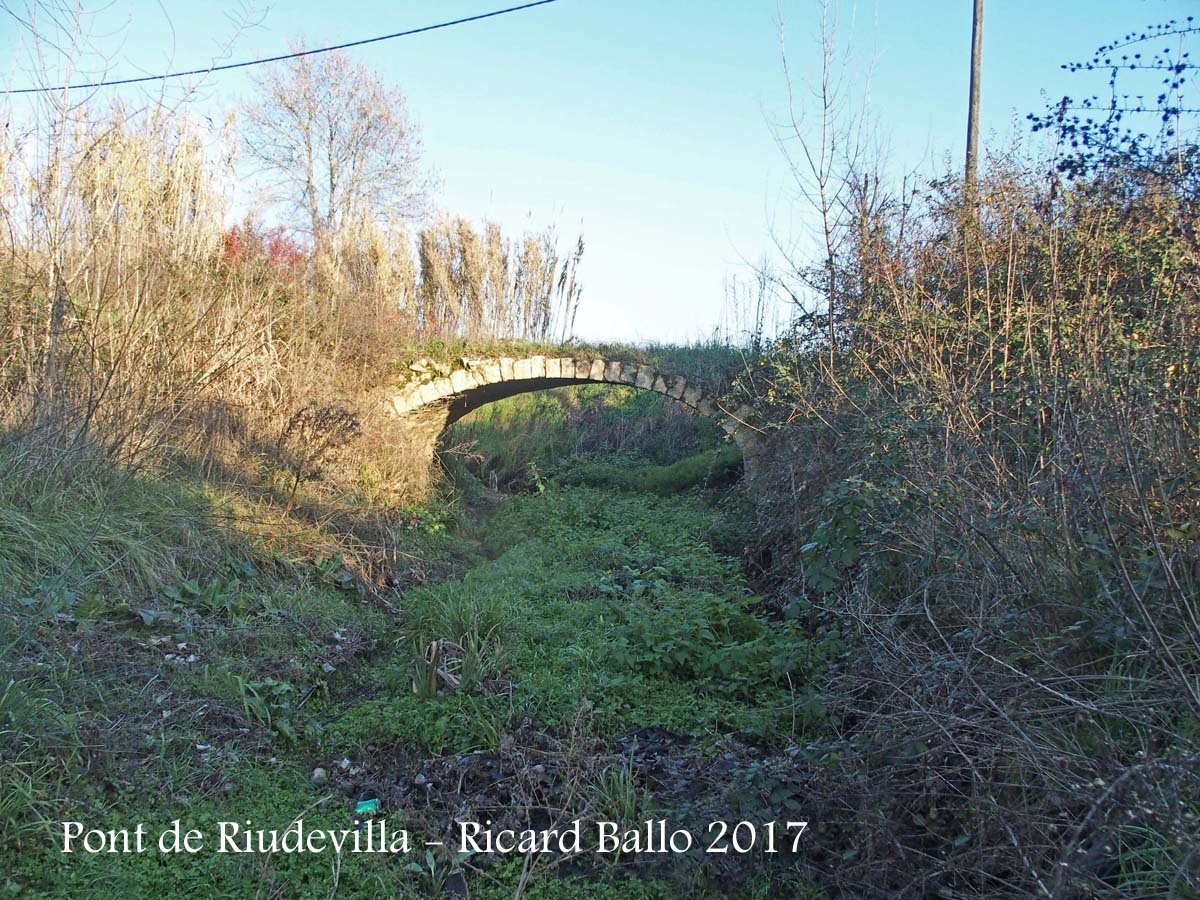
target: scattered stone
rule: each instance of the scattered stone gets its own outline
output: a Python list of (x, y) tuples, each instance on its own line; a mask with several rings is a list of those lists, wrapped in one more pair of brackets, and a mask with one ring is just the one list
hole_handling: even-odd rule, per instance
[(336, 671), (336, 667), (327, 661), (323, 662), (321, 667), (323, 671), (327, 674), (331, 674)]
[(318, 767), (313, 770), (310, 776), (310, 783), (316, 787), (320, 787), (328, 782), (328, 774), (325, 768)]

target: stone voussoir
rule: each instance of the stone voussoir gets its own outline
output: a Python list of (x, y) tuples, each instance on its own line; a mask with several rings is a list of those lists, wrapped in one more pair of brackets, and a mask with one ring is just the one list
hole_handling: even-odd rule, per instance
[(464, 369), (458, 369), (453, 372), (450, 377), (450, 381), (453, 391), (457, 393), (467, 390), (475, 385), (474, 379), (471, 374)]

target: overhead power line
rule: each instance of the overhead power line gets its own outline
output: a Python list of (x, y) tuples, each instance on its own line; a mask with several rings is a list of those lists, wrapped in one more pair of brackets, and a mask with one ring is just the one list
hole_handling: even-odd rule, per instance
[(0, 90), (0, 94), (26, 94), (59, 91), (71, 88), (85, 89), (141, 83), (197, 75), (201, 75), (260, 65), (361, 46), (423, 33), (487, 19), (553, 3), (558, 0), (537, 0), (525, 4), (399, 32), (316, 49), (305, 50), (277, 56), (190, 70), (155, 75), (80, 84)]

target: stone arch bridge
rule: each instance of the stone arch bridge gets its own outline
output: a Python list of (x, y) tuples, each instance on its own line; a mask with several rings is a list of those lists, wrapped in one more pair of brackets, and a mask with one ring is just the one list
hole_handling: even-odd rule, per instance
[(453, 366), (424, 359), (410, 366), (415, 376), (388, 401), (392, 411), (403, 420), (404, 429), (431, 462), (440, 436), (449, 426), (481, 406), (513, 395), (563, 386), (596, 383), (625, 385), (655, 392), (670, 397), (696, 413), (713, 418), (742, 451), (745, 477), (753, 478), (761, 447), (760, 433), (752, 424), (754, 411), (745, 405), (732, 408), (722, 404), (706, 387), (662, 371), (653, 366), (606, 358), (551, 357), (538, 355), (520, 359), (509, 357), (474, 359), (460, 358)]

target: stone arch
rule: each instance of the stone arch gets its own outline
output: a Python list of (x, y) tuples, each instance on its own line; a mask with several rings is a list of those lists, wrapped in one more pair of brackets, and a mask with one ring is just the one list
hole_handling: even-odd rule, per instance
[(750, 425), (752, 410), (744, 405), (730, 410), (713, 399), (701, 386), (690, 383), (685, 377), (668, 375), (649, 365), (599, 358), (533, 356), (521, 359), (508, 357), (458, 360), (454, 367), (423, 360), (412, 367), (418, 376), (388, 401), (392, 411), (408, 422), (431, 459), (443, 430), (481, 406), (513, 395), (563, 386), (596, 383), (632, 386), (666, 395), (696, 412), (715, 419), (725, 433), (741, 447), (746, 476), (752, 479), (758, 446), (758, 432)]

